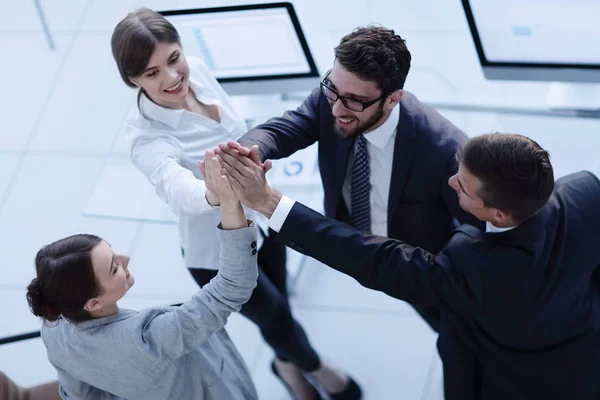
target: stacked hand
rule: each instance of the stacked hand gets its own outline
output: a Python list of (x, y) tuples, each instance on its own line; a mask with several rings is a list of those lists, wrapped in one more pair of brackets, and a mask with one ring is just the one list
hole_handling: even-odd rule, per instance
[[(214, 157), (221, 167), (218, 181), (226, 180), (238, 200), (247, 206), (270, 217), (279, 202), (281, 195), (270, 188), (266, 181), (265, 174), (272, 166), (271, 160), (261, 163), (257, 146), (246, 148), (235, 142), (231, 141), (220, 145), (212, 152), (207, 152), (208, 156), (205, 156), (205, 161), (211, 159), (211, 163), (215, 163)], [(217, 190), (214, 182), (216, 178), (209, 179), (208, 164), (200, 162), (200, 167), (206, 177), (206, 185), (209, 191), (213, 192), (223, 202), (221, 195)]]
[(208, 190), (220, 203), (220, 211), (222, 228), (226, 230), (231, 229), (238, 229), (247, 226), (246, 218), (240, 203), (233, 190), (227, 177), (223, 173), (223, 169), (219, 160), (213, 151), (207, 151), (202, 162), (198, 163), (205, 178), (205, 183)]
[(210, 194), (207, 194), (207, 198), (213, 199), (218, 203), (234, 204), (238, 202), (238, 200), (234, 193), (228, 180), (221, 172), (222, 170), (221, 164), (213, 151), (206, 151), (203, 161), (199, 163), (201, 171), (205, 178), (205, 184)]

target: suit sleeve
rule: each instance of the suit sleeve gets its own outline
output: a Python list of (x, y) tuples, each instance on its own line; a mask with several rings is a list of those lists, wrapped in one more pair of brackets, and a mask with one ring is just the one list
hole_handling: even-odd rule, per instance
[(270, 119), (266, 122), (255, 127), (239, 139), (239, 143), (246, 147), (249, 147), (255, 144), (259, 146), (259, 153), (262, 160), (271, 159), (278, 159), (287, 157), (296, 152), (311, 145), (317, 141), (319, 136), (319, 104), (321, 100), (321, 95), (319, 89), (315, 89), (296, 110), (285, 112), (283, 116)]
[(477, 269), (460, 268), (460, 264), (469, 265), (460, 258), (469, 256), (462, 252), (445, 250), (436, 256), (422, 249), (394, 239), (364, 235), (346, 224), (324, 217), (299, 203), (295, 203), (280, 231), (279, 238), (290, 247), (356, 279), (360, 284), (368, 288), (383, 292), (395, 298), (415, 304), (438, 306), (457, 313), (473, 315), (479, 313), (481, 308), (482, 290), (481, 280)]

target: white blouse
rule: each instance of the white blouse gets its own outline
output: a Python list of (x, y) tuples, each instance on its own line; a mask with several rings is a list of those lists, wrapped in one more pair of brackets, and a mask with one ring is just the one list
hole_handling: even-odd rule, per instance
[[(179, 218), (179, 229), (182, 248), (185, 252), (186, 267), (193, 268), (217, 269), (220, 250), (215, 231), (220, 219), (218, 208), (210, 206), (206, 200), (206, 188), (197, 163), (203, 159), (205, 151), (214, 149), (218, 144), (230, 140), (236, 140), (249, 130), (244, 121), (235, 111), (227, 95), (210, 73), (203, 61), (194, 57), (187, 57), (190, 71), (189, 83), (198, 101), (204, 104), (218, 106), (220, 123), (207, 117), (181, 109), (177, 110), (163, 107), (154, 103), (144, 95), (141, 96), (139, 109), (133, 117), (127, 121), (127, 136), (131, 143), (130, 154), (132, 162), (148, 179), (155, 188), (157, 194)], [(246, 208), (247, 218), (255, 221), (265, 233), (268, 225), (266, 218)], [(263, 239), (259, 236), (258, 248)]]

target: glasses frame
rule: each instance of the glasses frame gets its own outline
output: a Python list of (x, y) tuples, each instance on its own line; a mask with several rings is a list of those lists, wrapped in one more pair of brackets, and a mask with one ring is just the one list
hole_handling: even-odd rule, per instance
[[(389, 93), (384, 93), (379, 97), (375, 99), (363, 102), (355, 99), (349, 99), (348, 97), (340, 95), (337, 91), (328, 86), (326, 82), (328, 82), (328, 78), (332, 70), (329, 70), (321, 81), (320, 83), (321, 93), (330, 101), (334, 103), (340, 99), (345, 108), (355, 112), (363, 112), (367, 108), (371, 106), (389, 95)], [(348, 100), (358, 103), (362, 105), (362, 109), (358, 110), (348, 106)], [(328, 97), (325, 91), (328, 91), (335, 94), (335, 100)]]

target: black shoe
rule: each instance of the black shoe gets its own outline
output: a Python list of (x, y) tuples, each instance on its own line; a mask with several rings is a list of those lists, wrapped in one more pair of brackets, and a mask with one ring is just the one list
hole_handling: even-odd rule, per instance
[[(292, 399), (296, 399), (296, 398), (293, 392), (285, 380), (279, 374), (275, 365), (274, 359), (271, 363), (271, 368), (274, 374), (281, 382), (287, 390)], [(313, 389), (315, 393), (314, 399), (317, 400), (323, 400), (318, 391), (313, 387)], [(343, 397), (342, 400), (344, 399)]]
[(362, 397), (362, 392), (359, 385), (350, 377), (348, 377), (348, 383), (345, 389), (339, 393), (333, 394), (329, 394), (330, 400), (360, 400)]

